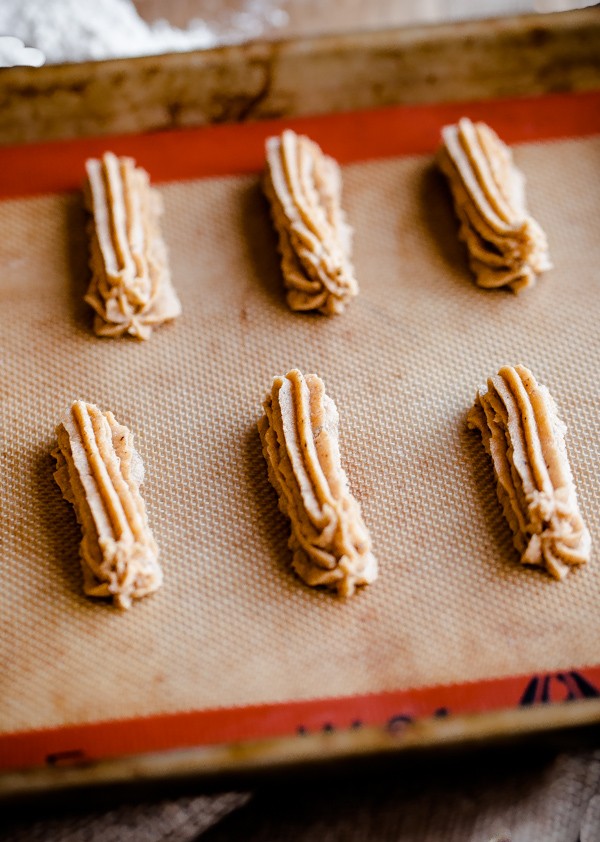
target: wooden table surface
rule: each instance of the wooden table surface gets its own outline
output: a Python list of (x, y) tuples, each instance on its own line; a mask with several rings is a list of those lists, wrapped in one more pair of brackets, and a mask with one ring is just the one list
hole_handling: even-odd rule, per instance
[[(337, 33), (373, 28), (379, 29), (415, 23), (438, 22), (471, 18), (483, 18), (549, 10), (558, 3), (551, 0), (480, 0), (476, 4), (470, 0), (367, 0), (268, 0), (263, 3), (265, 10), (281, 9), (287, 16), (287, 22), (280, 25), (267, 25), (264, 36), (283, 37)], [(246, 0), (139, 0), (133, 0), (140, 15), (150, 22), (163, 17), (174, 25), (184, 27), (194, 18), (226, 23), (230, 16), (243, 11), (249, 4)], [(584, 6), (583, 2), (561, 2), (562, 9)], [(254, 4), (253, 14), (260, 4)]]
[[(376, 29), (420, 23), (436, 23), (468, 19), (498, 17), (536, 12), (554, 12), (594, 5), (595, 0), (479, 0), (475, 2), (471, 0), (264, 0), (262, 5), (266, 11), (281, 10), (288, 20), (266, 25), (264, 37), (286, 37), (341, 33), (372, 28)], [(177, 26), (184, 27), (194, 18), (222, 22), (225, 26), (232, 15), (244, 11), (248, 6), (248, 0), (132, 0), (141, 16), (149, 22), (162, 18)], [(254, 2), (252, 14), (257, 12), (261, 4)]]
[[(319, 35), (408, 25), (418, 23), (441, 23), (445, 21), (498, 17), (536, 12), (562, 11), (593, 5), (594, 0), (480, 0), (476, 3), (471, 0), (264, 0), (263, 7), (266, 13), (279, 10), (285, 13), (287, 21), (276, 15), (265, 27), (264, 37), (291, 37)], [(245, 11), (249, 6), (247, 0), (133, 0), (140, 15), (148, 21), (164, 18), (174, 25), (184, 27), (194, 18), (200, 18), (208, 22), (217, 21), (226, 25), (232, 15)], [(261, 4), (255, 3), (250, 14), (256, 14)]]

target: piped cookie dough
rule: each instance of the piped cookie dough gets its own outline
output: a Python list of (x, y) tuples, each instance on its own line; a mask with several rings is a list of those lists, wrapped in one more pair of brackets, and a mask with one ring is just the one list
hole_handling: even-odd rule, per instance
[(55, 478), (66, 500), (72, 504), (83, 533), (80, 551), (84, 580), (84, 593), (91, 597), (110, 597), (119, 608), (129, 608), (132, 602), (156, 591), (162, 584), (162, 571), (158, 561), (159, 552), (148, 524), (144, 502), (139, 492), (144, 476), (143, 463), (133, 445), (133, 436), (127, 427), (119, 424), (111, 412), (103, 413), (97, 406), (76, 400), (57, 427), (58, 448), (52, 453), (57, 463)]
[(555, 578), (563, 579), (571, 567), (586, 563), (590, 558), (591, 538), (580, 513), (572, 475), (565, 447), (566, 426), (558, 417), (556, 405), (547, 388), (537, 383), (532, 373), (523, 365), (501, 367), (497, 375), (488, 379), (487, 388), (479, 391), (467, 419), (470, 428), (479, 430), (487, 453), (491, 456), (496, 477), (498, 495), (505, 516), (513, 532), (515, 546), (523, 564), (542, 566)]
[(346, 221), (341, 205), (341, 175), (339, 165), (330, 157), (325, 155), (315, 142), (288, 129), (282, 135), (269, 138), (266, 144), (266, 172), (264, 178), (264, 191), (270, 203), (273, 222), (278, 234), (282, 273), (287, 293), (286, 300), (291, 309), (297, 311), (319, 311), (327, 315), (341, 313), (350, 299), (359, 294), (351, 259), (351, 244), (352, 230)]
[(528, 213), (525, 201), (525, 177), (514, 164), (511, 151), (490, 127), (481, 122), (475, 123), (464, 117), (455, 125), (445, 126), (442, 131), (442, 146), (438, 154), (438, 165), (447, 178), (453, 198), (455, 210), (460, 222), (459, 236), (467, 244), (469, 263), (479, 286), (486, 288), (508, 287), (516, 292), (533, 285), (540, 274), (552, 268), (546, 236), (540, 226)]
[(335, 404), (325, 392), (323, 381), (316, 374), (304, 375), (299, 370), (293, 370), (282, 376), (275, 377), (263, 405), (265, 412), (258, 425), (270, 480), (278, 494), (280, 510), (289, 518), (291, 526), (289, 546), (293, 553), (293, 568), (303, 581), (311, 586), (323, 585), (343, 596), (351, 596), (357, 587), (373, 582), (377, 576), (377, 562), (371, 551), (370, 537), (362, 518), (359, 504), (350, 492), (347, 477), (341, 466), (338, 442), (338, 414)]
[(133, 159), (106, 152), (101, 160), (91, 159), (86, 162), (87, 180), (85, 191), (86, 204), (91, 214), (89, 223), (91, 282), (85, 299), (95, 311), (94, 330), (98, 336), (113, 337), (129, 335), (138, 339), (148, 339), (154, 328), (181, 315), (181, 306), (171, 282), (167, 251), (160, 229), (159, 219), (162, 212), (162, 200), (160, 194), (150, 187), (148, 172), (136, 165)]

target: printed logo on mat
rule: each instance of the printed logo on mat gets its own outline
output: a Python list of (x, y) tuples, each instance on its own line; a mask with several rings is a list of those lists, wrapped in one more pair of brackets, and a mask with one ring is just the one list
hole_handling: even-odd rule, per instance
[(44, 53), (40, 50), (32, 47), (27, 47), (19, 38), (8, 35), (0, 35), (0, 68), (6, 68), (18, 66), (29, 66), (38, 67), (44, 64), (46, 60)]
[[(544, 704), (560, 704), (564, 702), (600, 698), (600, 689), (590, 678), (575, 670), (562, 672), (541, 674), (519, 680), (518, 685), (509, 691), (508, 697), (502, 695), (489, 709), (517, 707), (527, 707)], [(401, 709), (396, 712), (387, 712), (378, 723), (376, 718), (366, 722), (356, 717), (349, 725), (329, 720), (310, 725), (304, 723), (297, 726), (296, 733), (301, 736), (318, 731), (329, 733), (349, 728), (355, 730), (367, 725), (381, 725), (391, 734), (401, 736), (405, 730), (417, 720), (429, 718), (440, 718), (465, 713), (474, 712), (472, 705), (461, 703), (459, 687), (457, 707), (453, 709), (452, 698), (448, 698), (449, 705), (435, 708), (430, 711), (421, 709), (417, 712)], [(598, 672), (594, 670), (594, 682)]]
[(578, 672), (570, 671), (571, 672), (549, 674), (532, 677), (527, 685), (519, 703), (522, 707), (542, 703), (568, 701), (600, 697), (600, 690)]

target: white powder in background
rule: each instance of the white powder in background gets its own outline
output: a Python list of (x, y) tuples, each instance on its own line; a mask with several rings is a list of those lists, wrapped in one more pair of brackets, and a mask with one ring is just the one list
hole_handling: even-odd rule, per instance
[[(176, 28), (163, 19), (150, 24), (140, 17), (132, 0), (0, 0), (0, 36), (15, 36), (23, 41), (26, 46), (36, 48), (44, 54), (48, 63), (54, 63), (158, 54), (166, 52), (208, 48), (251, 40), (288, 23), (288, 14), (282, 7), (290, 0), (236, 0), (237, 10), (223, 9), (219, 0), (207, 4), (211, 11), (210, 20), (193, 19), (187, 29)], [(463, 19), (514, 14), (535, 10), (541, 12), (578, 8), (595, 4), (598, 0), (477, 0), (402, 0), (387, 0), (380, 25), (396, 26), (420, 22)], [(17, 53), (14, 42), (6, 42), (0, 37), (0, 67), (15, 64), (40, 64), (41, 60), (21, 50)], [(347, 0), (348, 14), (339, 13), (337, 29), (344, 30), (343, 21), (352, 19), (355, 0)], [(318, 0), (306, 0), (308, 9), (319, 9)]]
[(44, 64), (45, 58), (42, 52), (31, 47), (26, 47), (21, 40), (13, 36), (0, 35), (0, 67), (25, 66), (34, 66), (38, 67)]
[(227, 43), (235, 43), (258, 37), (268, 28), (280, 26), (287, 22), (287, 13), (277, 6), (276, 0), (246, 0), (241, 11), (233, 13), (218, 23), (209, 23), (199, 19), (192, 20), (186, 30), (177, 28), (162, 20), (149, 24), (141, 18), (131, 0), (0, 0), (0, 35), (17, 36), (28, 46), (37, 48), (45, 54), (47, 63), (56, 63), (158, 54), (166, 52), (208, 48)]

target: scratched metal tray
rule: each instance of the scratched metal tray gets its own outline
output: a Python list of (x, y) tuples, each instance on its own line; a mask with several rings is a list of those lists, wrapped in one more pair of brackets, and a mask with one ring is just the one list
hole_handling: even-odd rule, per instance
[[(598, 151), (598, 22), (589, 12), (267, 45), (259, 44), (206, 53), (2, 72), (0, 81), (6, 104), (0, 123), (2, 251), (3, 438), (2, 515), (5, 603), (0, 621), (4, 643), (0, 725), (0, 793), (7, 794), (88, 783), (245, 769), (486, 738), (598, 721), (600, 672), (595, 564), (560, 585), (517, 565), (495, 497), (491, 472), (478, 441), (462, 424), (477, 385), (503, 362), (523, 359), (551, 388), (572, 431), (568, 442), (586, 517), (598, 537), (596, 413), (579, 411), (597, 404), (598, 243), (591, 225), (600, 208), (594, 169)], [(341, 412), (343, 460), (372, 532), (381, 567), (381, 579), (347, 605), (303, 587), (289, 572), (285, 525), (267, 480), (254, 424), (271, 375), (294, 365), (321, 372)], [(165, 589), (124, 616), (81, 597), (75, 519), (53, 483), (50, 451), (56, 419), (74, 395), (95, 400), (133, 428), (147, 467), (145, 498), (165, 563)], [(185, 315), (143, 344), (98, 341), (90, 331), (90, 313), (80, 302), (87, 280), (84, 216), (79, 190), (85, 158), (107, 148), (134, 155), (149, 171), (165, 198), (165, 234)], [(274, 237), (258, 184), (264, 137), (288, 124), (308, 133), (344, 165), (344, 204), (355, 230), (355, 258), (362, 296), (337, 320), (291, 315), (283, 302)], [(529, 204), (548, 231), (556, 268), (533, 292), (518, 298), (481, 292), (471, 283), (446, 190), (431, 164), (440, 126), (465, 113), (488, 120), (511, 143), (528, 180)], [(473, 62), (455, 65), (467, 39)]]

